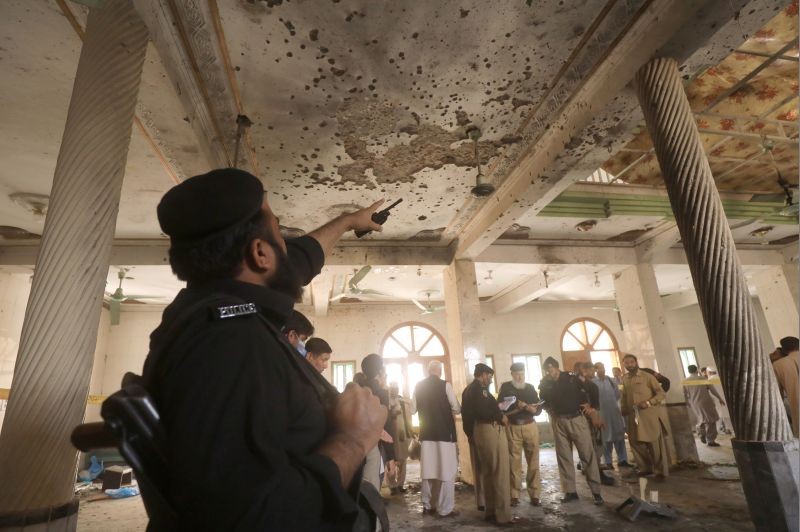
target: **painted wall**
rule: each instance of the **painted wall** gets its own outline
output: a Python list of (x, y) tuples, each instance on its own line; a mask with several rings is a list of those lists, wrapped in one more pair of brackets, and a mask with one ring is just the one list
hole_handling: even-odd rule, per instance
[[(14, 273), (0, 272), (0, 388), (9, 389), (12, 382), (13, 372), (21, 334), (25, 311), (30, 290), (30, 272), (24, 273)], [(7, 401), (0, 399), (0, 428), (5, 415)]]

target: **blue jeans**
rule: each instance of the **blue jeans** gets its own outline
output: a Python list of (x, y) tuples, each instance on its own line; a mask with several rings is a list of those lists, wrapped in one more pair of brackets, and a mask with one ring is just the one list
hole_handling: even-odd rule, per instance
[(611, 442), (604, 442), (604, 462), (607, 466), (612, 464), (612, 448), (616, 449), (617, 458), (618, 462), (628, 462), (626, 446), (624, 438)]

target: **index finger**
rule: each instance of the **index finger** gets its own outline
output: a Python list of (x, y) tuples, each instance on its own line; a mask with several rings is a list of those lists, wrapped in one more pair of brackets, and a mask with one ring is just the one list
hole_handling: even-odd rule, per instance
[(385, 198), (381, 198), (381, 199), (372, 204), (371, 206), (366, 209), (374, 213), (385, 201)]

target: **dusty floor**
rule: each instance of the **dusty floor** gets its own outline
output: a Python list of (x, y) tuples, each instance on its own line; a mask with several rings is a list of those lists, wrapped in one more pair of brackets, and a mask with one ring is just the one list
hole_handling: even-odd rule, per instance
[[(604, 487), (605, 506), (597, 507), (591, 503), (587, 486), (579, 476), (578, 486), (580, 501), (562, 505), (557, 501), (561, 495), (554, 449), (541, 449), (542, 507), (531, 507), (525, 498), (519, 507), (513, 509), (515, 514), (531, 519), (529, 523), (513, 527), (519, 530), (601, 530), (619, 532), (638, 530), (713, 530), (726, 531), (753, 530), (740, 484), (736, 481), (711, 479), (707, 469), (677, 470), (665, 482), (653, 483), (649, 486), (658, 490), (660, 501), (673, 507), (678, 513), (678, 519), (670, 520), (644, 516), (635, 523), (630, 523), (615, 513), (614, 509), (632, 493), (638, 493), (638, 478), (620, 479), (618, 472), (614, 472), (619, 485), (615, 487)], [(393, 531), (424, 530), (433, 531), (486, 532), (497, 528), (482, 521), (482, 514), (476, 510), (472, 488), (461, 484), (457, 485), (456, 506), (460, 513), (458, 517), (445, 519), (421, 515), (421, 505), (418, 490), (418, 463), (414, 462), (409, 465), (409, 491), (406, 495), (391, 497), (388, 508)], [(140, 497), (130, 499), (82, 502), (79, 515), (78, 530), (82, 532), (123, 532), (145, 530), (146, 518)], [(707, 464), (734, 465), (729, 436), (720, 436), (721, 447), (714, 449), (698, 443), (701, 459)]]

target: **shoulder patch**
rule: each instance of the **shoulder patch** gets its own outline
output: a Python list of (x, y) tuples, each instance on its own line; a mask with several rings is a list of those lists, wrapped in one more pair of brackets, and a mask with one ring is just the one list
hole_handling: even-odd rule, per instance
[(486, 389), (485, 389), (481, 391), (483, 392), (482, 393), (484, 397), (488, 397), (488, 393)]
[(217, 319), (226, 319), (255, 314), (257, 313), (257, 309), (255, 303), (245, 303), (233, 305), (215, 307), (214, 316)]

